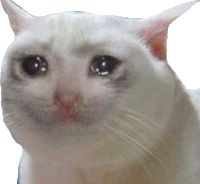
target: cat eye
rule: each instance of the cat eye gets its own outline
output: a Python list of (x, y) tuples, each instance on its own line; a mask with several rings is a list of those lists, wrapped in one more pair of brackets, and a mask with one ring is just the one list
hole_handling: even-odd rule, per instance
[(27, 74), (31, 76), (34, 76), (42, 72), (42, 73), (47, 71), (47, 63), (44, 57), (37, 55), (32, 55), (28, 56), (23, 59), (22, 66), (23, 71)]
[(97, 56), (95, 57), (94, 57), (91, 63), (90, 68), (90, 73), (91, 71), (93, 75), (106, 76), (110, 74), (111, 74), (118, 64), (120, 64), (120, 61), (114, 57), (110, 56)]

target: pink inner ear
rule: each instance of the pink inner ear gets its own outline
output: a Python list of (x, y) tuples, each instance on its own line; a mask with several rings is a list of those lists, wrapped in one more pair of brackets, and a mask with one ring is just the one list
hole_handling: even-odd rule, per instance
[(156, 21), (151, 23), (145, 26), (142, 30), (142, 36), (146, 39), (149, 44), (153, 55), (154, 55), (160, 60), (166, 61), (167, 59), (167, 54), (166, 56), (167, 51), (166, 48), (167, 38), (168, 28), (171, 22), (171, 21), (158, 20)]
[(19, 16), (15, 15), (17, 16), (9, 17), (9, 18), (11, 26), (15, 35), (17, 35), (23, 28), (22, 20), (21, 20)]

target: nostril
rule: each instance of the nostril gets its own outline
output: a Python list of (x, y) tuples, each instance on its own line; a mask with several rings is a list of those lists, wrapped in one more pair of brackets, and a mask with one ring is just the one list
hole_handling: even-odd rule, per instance
[(54, 104), (58, 107), (59, 111), (60, 111), (65, 114), (71, 115), (75, 113), (76, 113), (76, 109), (78, 108), (78, 104), (80, 103), (79, 99), (79, 95), (77, 94), (70, 94), (66, 92), (66, 94), (61, 93), (63, 92), (58, 91), (55, 93), (54, 100)]

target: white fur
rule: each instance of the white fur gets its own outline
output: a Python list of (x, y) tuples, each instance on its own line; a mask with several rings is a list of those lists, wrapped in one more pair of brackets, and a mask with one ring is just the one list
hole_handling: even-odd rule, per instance
[[(162, 20), (171, 22), (195, 4), (197, 1), (190, 2), (184, 5), (177, 6), (180, 11), (170, 10), (170, 16), (163, 20), (163, 14), (159, 14), (153, 18), (140, 20), (128, 19), (112, 16), (102, 16), (86, 13), (77, 14), (72, 12), (67, 12), (40, 17), (35, 17), (28, 14), (8, 0), (2, 0), (3, 6), (11, 21), (11, 25), (16, 35), (14, 42), (10, 45), (3, 59), (1, 80), (2, 84), (2, 106), (5, 123), (15, 139), (23, 148), (23, 153), (21, 161), (20, 184), (43, 184), (102, 183), (107, 184), (111, 183), (170, 184), (200, 183), (200, 162), (199, 157), (200, 151), (199, 132), (199, 98), (196, 92), (186, 90), (166, 61), (159, 61), (150, 51), (145, 39), (141, 35), (141, 30), (154, 20)], [(88, 114), (72, 125), (64, 124), (55, 116), (54, 94), (58, 89), (67, 95), (78, 94), (83, 100), (80, 105), (83, 110), (87, 107), (94, 109), (94, 114)], [(91, 59), (96, 55), (110, 55), (119, 59), (122, 63), (112, 77), (105, 79), (94, 77), (88, 77), (87, 72)], [(44, 55), (50, 67), (45, 77), (37, 77), (33, 79), (26, 77), (20, 69), (20, 57), (33, 54)], [(112, 80), (123, 75), (125, 73), (129, 74), (122, 84), (114, 87), (110, 85)], [(13, 15), (19, 15), (22, 20), (22, 24), (12, 19)], [(16, 81), (13, 74), (18, 76), (23, 82)], [(12, 9), (11, 14), (7, 10)], [(166, 30), (169, 27), (161, 27)], [(169, 14), (166, 10), (165, 15)]]

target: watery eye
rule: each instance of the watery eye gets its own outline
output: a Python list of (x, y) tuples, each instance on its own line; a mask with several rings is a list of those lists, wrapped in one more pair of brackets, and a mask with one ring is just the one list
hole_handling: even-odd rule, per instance
[(120, 62), (119, 61), (119, 60), (114, 57), (110, 56), (98, 56), (94, 57), (92, 61), (90, 66), (90, 70), (92, 73), (93, 74), (101, 76), (106, 76), (112, 73), (113, 71)]
[(22, 66), (23, 71), (29, 75), (33, 76), (38, 74), (42, 72), (46, 72), (47, 70), (47, 63), (44, 57), (37, 55), (32, 55), (28, 56), (23, 59)]

